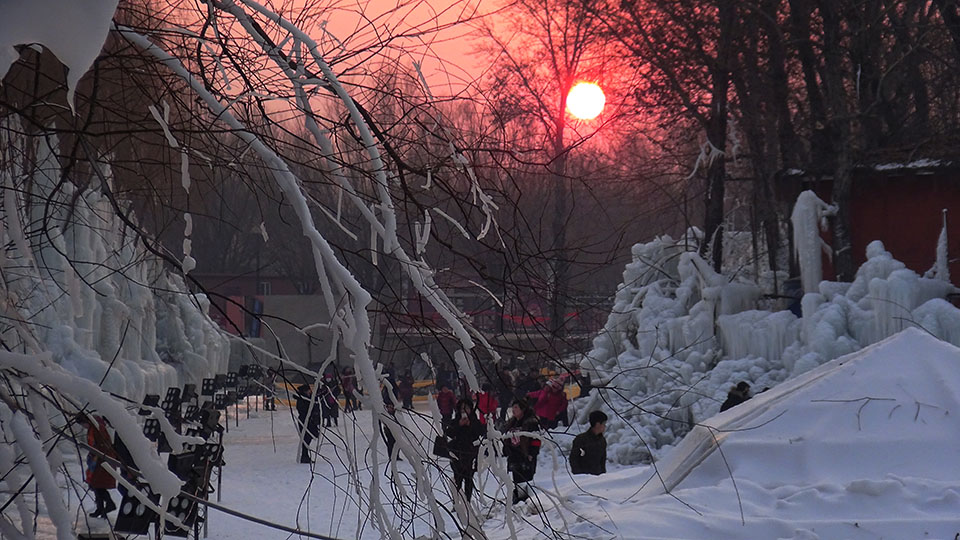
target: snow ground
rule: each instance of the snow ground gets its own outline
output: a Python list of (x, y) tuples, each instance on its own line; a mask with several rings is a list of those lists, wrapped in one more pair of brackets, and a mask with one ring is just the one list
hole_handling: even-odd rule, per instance
[[(517, 538), (545, 538), (547, 524), (566, 529), (566, 538), (726, 538), (803, 539), (954, 538), (960, 531), (960, 438), (955, 419), (960, 402), (960, 350), (916, 330), (907, 330), (881, 343), (829, 363), (709, 420), (707, 426), (693, 432), (654, 469), (647, 465), (619, 467), (601, 477), (569, 476), (563, 461), (544, 448), (535, 483), (540, 500), (518, 507)], [(340, 538), (379, 538), (378, 534), (352, 509), (343, 490), (344, 468), (329, 440), (320, 445), (323, 461), (313, 469), (294, 463), (296, 440), (289, 413), (282, 410), (272, 416), (261, 411), (228, 434), (222, 503), (275, 521)], [(210, 525), (210, 539), (288, 538), (287, 534), (214, 513)], [(509, 538), (499, 494), (493, 493), (481, 505), (490, 539)], [(347, 439), (364, 436), (370, 418), (362, 411), (356, 424), (342, 422), (336, 433)], [(704, 450), (704, 434), (713, 430), (722, 440), (721, 452)], [(674, 488), (665, 495), (657, 475)], [(397, 470), (407, 474), (411, 469), (401, 461)], [(488, 491), (495, 483), (487, 477)]]
[[(960, 531), (960, 440), (956, 419), (960, 403), (960, 349), (913, 328), (877, 344), (830, 362), (754, 397), (697, 427), (655, 466), (610, 466), (608, 474), (598, 477), (569, 475), (555, 445), (545, 445), (535, 482), (534, 500), (518, 506), (513, 514), (516, 538), (684, 539), (954, 539)], [(339, 427), (324, 429), (316, 466), (296, 463), (298, 441), (290, 408), (281, 405), (276, 412), (242, 411), (238, 427), (233, 418), (225, 439), (225, 460), (220, 497), (223, 506), (273, 522), (335, 538), (382, 538), (367, 514), (358, 512), (348, 474), (347, 447), (365, 448), (372, 424), (369, 411), (341, 416)], [(427, 508), (395, 508), (380, 444), (380, 465), (374, 471), (369, 454), (360, 449), (356, 462), (365, 483), (376, 475), (382, 482), (380, 493), (404, 539), (426, 535)], [(212, 510), (207, 537), (214, 540), (298, 538), (294, 535)], [(473, 508), (484, 520), (484, 531), (491, 540), (511, 537), (504, 506), (490, 471), (478, 475), (487, 492)], [(401, 424), (421, 431), (424, 451), (429, 447), (431, 422), (425, 410), (401, 413)], [(452, 508), (443, 477), (434, 469), (427, 480), (443, 506)], [(413, 467), (401, 460), (396, 470), (402, 489), (413, 489)], [(449, 515), (445, 522), (450, 538), (461, 538)], [(550, 526), (563, 531), (559, 536), (547, 535)], [(556, 440), (572, 436), (558, 432)], [(36, 538), (54, 538), (41, 532)]]
[[(370, 412), (365, 410), (352, 414), (341, 414), (339, 426), (322, 430), (318, 456), (313, 466), (296, 463), (298, 440), (290, 408), (280, 405), (275, 413), (251, 411), (249, 420), (242, 411), (238, 428), (232, 422), (229, 434), (225, 434), (225, 466), (223, 470), (221, 504), (263, 519), (336, 538), (382, 538), (381, 534), (373, 528), (369, 516), (358, 512), (349, 480), (345, 447), (361, 447), (357, 459), (363, 481), (368, 483), (373, 470), (370, 457), (363, 451), (373, 427)], [(212, 510), (208, 537), (214, 540), (225, 540), (242, 538), (289, 539), (290, 533), (272, 529)], [(484, 489), (486, 496), (474, 499), (474, 512), (489, 518), (485, 525), (490, 535), (509, 530), (505, 522), (504, 495), (492, 473), (488, 471), (477, 475), (478, 488)], [(393, 507), (394, 521), (406, 539), (426, 533), (426, 508)], [(419, 431), (424, 455), (429, 455), (433, 434), (426, 404), (418, 402), (414, 412), (399, 411), (401, 422)], [(453, 507), (448, 486), (450, 472), (447, 459), (439, 459), (440, 471), (434, 470), (427, 482), (437, 491), (438, 502), (452, 513)], [(529, 504), (512, 515), (518, 527), (527, 528), (532, 532), (519, 534), (520, 538), (539, 536), (544, 524)], [(378, 447), (383, 503), (389, 505), (393, 498), (387, 475), (386, 450), (381, 441)], [(396, 467), (402, 489), (413, 490), (413, 468), (404, 461), (398, 461)], [(543, 452), (538, 476), (548, 482), (552, 466), (549, 452)], [(559, 477), (569, 476), (558, 457), (558, 488), (562, 491), (569, 488)], [(445, 520), (450, 538), (461, 538), (451, 516)], [(565, 433), (557, 437), (572, 437)]]

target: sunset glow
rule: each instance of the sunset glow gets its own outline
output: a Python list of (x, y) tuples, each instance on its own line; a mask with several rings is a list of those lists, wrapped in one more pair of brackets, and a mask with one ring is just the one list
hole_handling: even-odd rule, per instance
[(567, 109), (571, 115), (580, 120), (590, 120), (598, 116), (603, 110), (605, 103), (605, 96), (600, 86), (592, 82), (580, 82), (573, 86), (567, 96)]

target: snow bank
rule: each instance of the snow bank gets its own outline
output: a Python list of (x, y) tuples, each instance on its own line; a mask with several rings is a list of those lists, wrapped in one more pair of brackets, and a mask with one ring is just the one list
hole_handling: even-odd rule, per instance
[[(960, 346), (960, 311), (942, 299), (956, 288), (944, 280), (921, 277), (893, 258), (878, 241), (867, 246), (867, 261), (858, 271), (852, 284), (821, 282), (801, 299), (802, 319), (788, 311), (762, 310), (761, 288), (754, 283), (717, 274), (696, 253), (699, 237), (694, 229), (679, 241), (666, 236), (633, 247), (633, 260), (626, 267), (604, 330), (594, 339), (592, 349), (582, 360), (581, 367), (600, 388), (589, 399), (576, 401), (578, 422), (585, 423), (587, 412), (598, 408), (614, 412), (607, 426), (608, 458), (623, 465), (645, 461), (680, 440), (694, 425), (716, 414), (730, 387), (745, 380), (757, 392), (910, 327), (921, 328), (950, 343)], [(807, 199), (808, 231), (814, 234), (823, 206)], [(810, 248), (819, 252), (819, 242)]]

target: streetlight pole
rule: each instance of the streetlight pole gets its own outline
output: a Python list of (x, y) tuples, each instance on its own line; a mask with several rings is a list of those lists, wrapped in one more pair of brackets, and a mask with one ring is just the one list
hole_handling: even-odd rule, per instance
[(572, 185), (568, 187), (567, 163), (568, 151), (565, 144), (566, 115), (569, 104), (571, 115), (581, 120), (591, 120), (601, 113), (606, 100), (602, 90), (596, 83), (582, 81), (573, 86), (573, 78), (566, 78), (561, 88), (558, 112), (555, 121), (553, 137), (553, 159), (549, 166), (554, 189), (555, 211), (553, 225), (554, 240), (553, 247), (554, 254), (552, 258), (553, 284), (551, 303), (550, 330), (553, 338), (563, 338), (566, 333), (566, 323), (568, 292), (568, 273), (570, 265), (567, 252), (566, 239), (568, 213), (567, 204), (568, 193), (572, 199)]
[(566, 122), (567, 95), (571, 86), (570, 81), (565, 81), (560, 93), (560, 101), (556, 119), (553, 141), (553, 159), (550, 165), (551, 178), (553, 182), (554, 192), (553, 248), (552, 267), (553, 279), (552, 296), (550, 304), (550, 333), (553, 338), (564, 338), (565, 327), (567, 284), (567, 276), (569, 265), (566, 250), (567, 190), (567, 177), (566, 173), (567, 157), (564, 134)]

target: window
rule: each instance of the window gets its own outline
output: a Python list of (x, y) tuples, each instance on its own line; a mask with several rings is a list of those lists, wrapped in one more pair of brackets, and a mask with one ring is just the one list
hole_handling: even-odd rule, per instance
[(267, 281), (258, 281), (257, 294), (263, 296), (272, 295), (271, 288), (271, 283)]

